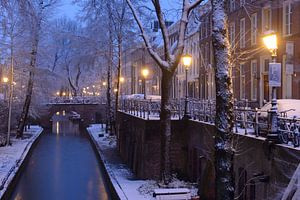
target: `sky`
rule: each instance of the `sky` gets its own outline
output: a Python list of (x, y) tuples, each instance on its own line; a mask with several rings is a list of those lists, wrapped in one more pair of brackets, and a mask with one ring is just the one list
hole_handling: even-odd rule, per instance
[[(68, 17), (72, 19), (75, 19), (76, 14), (79, 10), (79, 7), (73, 4), (72, 5), (72, 0), (61, 0), (61, 6), (59, 6), (57, 16), (58, 18), (64, 16)], [(162, 3), (162, 7), (166, 9), (166, 8), (170, 9), (174, 9), (178, 6), (178, 2), (176, 0), (174, 4), (174, 0), (162, 0), (161, 3)]]
[(72, 4), (72, 0), (61, 0), (61, 6), (59, 6), (58, 10), (57, 17), (61, 17), (64, 16), (68, 17), (72, 19), (75, 19), (76, 14), (79, 10), (79, 7), (75, 5)]

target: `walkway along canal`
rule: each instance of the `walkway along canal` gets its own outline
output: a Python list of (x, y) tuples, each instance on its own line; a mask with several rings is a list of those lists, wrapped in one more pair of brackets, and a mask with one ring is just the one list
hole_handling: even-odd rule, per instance
[(95, 199), (103, 200), (112, 199), (108, 185), (105, 180), (103, 169), (91, 144), (85, 131), (79, 129), (79, 125), (70, 121), (67, 116), (57, 114), (53, 119), (53, 127), (52, 132), (43, 133), (37, 145), (30, 156), (28, 161), (12, 193), (11, 199), (16, 200), (97, 200)]

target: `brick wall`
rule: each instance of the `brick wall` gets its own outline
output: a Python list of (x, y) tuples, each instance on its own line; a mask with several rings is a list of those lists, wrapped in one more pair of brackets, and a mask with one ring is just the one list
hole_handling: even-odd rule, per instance
[[(233, 145), (236, 152), (234, 159), (234, 167), (236, 187), (236, 195), (241, 194), (241, 199), (279, 199), (282, 194), (300, 161), (300, 150), (291, 148), (280, 145), (271, 145), (267, 143), (262, 139), (249, 136), (235, 134)], [(214, 199), (214, 141), (213, 137), (214, 133), (214, 127), (213, 125), (190, 120), (187, 124), (177, 120), (172, 122), (172, 141), (171, 156), (172, 170), (177, 173), (180, 177), (198, 183), (201, 195), (201, 199)], [(118, 144), (120, 153), (122, 158), (126, 164), (131, 167), (138, 178), (147, 179), (158, 179), (160, 175), (160, 146), (159, 121), (150, 120), (146, 120), (123, 113), (119, 113), (119, 123)]]

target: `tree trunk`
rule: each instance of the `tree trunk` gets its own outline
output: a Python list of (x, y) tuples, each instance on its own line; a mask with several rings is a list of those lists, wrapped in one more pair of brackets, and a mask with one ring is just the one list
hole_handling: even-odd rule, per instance
[(212, 21), (213, 25), (213, 33), (212, 33), (216, 71), (215, 79), (216, 81), (216, 116), (215, 123), (216, 127), (215, 148), (215, 161), (216, 183), (216, 200), (230, 200), (234, 199), (234, 189), (233, 166), (233, 151), (231, 147), (231, 140), (233, 124), (233, 101), (232, 84), (230, 74), (231, 67), (230, 58), (230, 49), (228, 38), (228, 29), (226, 9), (227, 1), (225, 0), (212, 0), (213, 17)]
[(171, 165), (170, 158), (171, 136), (171, 109), (170, 100), (172, 81), (173, 73), (167, 70), (162, 70), (162, 76), (161, 85), (162, 89), (161, 108), (160, 118), (161, 148), (161, 177), (163, 181), (166, 185), (170, 182), (171, 178)]
[(30, 71), (27, 89), (25, 101), (21, 115), (18, 125), (17, 132), (17, 138), (22, 138), (25, 125), (28, 116), (29, 108), (31, 103), (31, 99), (33, 91), (34, 78), (35, 72), (36, 61), (37, 53), (37, 49), (39, 41), (38, 38), (35, 38), (34, 43), (32, 48), (30, 64)]
[[(108, 59), (107, 78), (107, 89), (106, 93), (107, 97), (107, 104), (106, 111), (107, 115), (106, 132), (114, 130), (112, 129), (113, 125), (113, 114), (111, 98), (111, 77), (111, 73), (113, 62), (113, 35), (112, 24), (112, 20), (113, 19), (109, 18), (109, 42)], [(111, 6), (109, 2), (107, 5), (109, 13), (111, 13)]]
[(121, 71), (121, 67), (122, 63), (121, 62), (122, 50), (121, 46), (122, 48), (122, 41), (121, 36), (118, 36), (118, 58), (117, 75), (117, 87), (115, 103), (115, 117), (117, 120), (117, 113), (119, 105), (119, 95), (121, 95), (120, 85)]

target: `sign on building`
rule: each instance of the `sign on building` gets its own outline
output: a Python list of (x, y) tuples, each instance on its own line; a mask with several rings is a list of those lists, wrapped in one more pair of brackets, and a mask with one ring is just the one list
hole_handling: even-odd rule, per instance
[(274, 87), (281, 87), (281, 63), (269, 63), (269, 86)]

